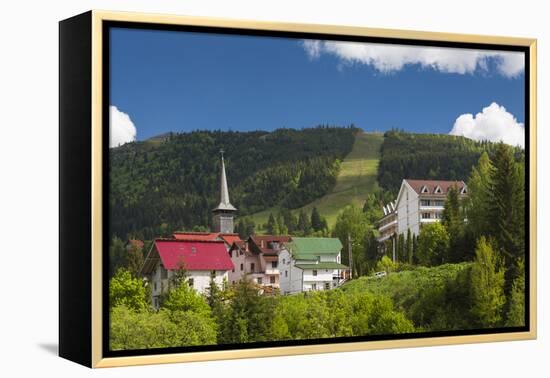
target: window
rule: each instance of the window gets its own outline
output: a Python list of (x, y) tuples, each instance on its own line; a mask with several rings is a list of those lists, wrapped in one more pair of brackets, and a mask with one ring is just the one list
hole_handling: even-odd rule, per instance
[(233, 274), (235, 272), (235, 268), (233, 268), (232, 271)]
[(434, 193), (442, 193), (442, 190), (440, 186), (437, 186), (434, 191)]
[(260, 277), (257, 278), (257, 282), (260, 286), (262, 283), (262, 278)]
[(423, 212), (425, 213), (422, 213), (422, 219), (429, 219), (431, 218), (431, 214), (427, 212)]
[(275, 276), (271, 276), (270, 278), (270, 282), (271, 284), (275, 284), (276, 280)]
[(197, 251), (196, 252), (196, 247), (192, 247), (191, 250), (191, 251), (194, 255)]
[(286, 264), (286, 261), (283, 257), (282, 262), (283, 265)]
[(421, 200), (421, 206), (430, 206), (430, 200)]
[(158, 290), (157, 289), (157, 282), (154, 282), (154, 291)]
[(285, 270), (285, 277), (288, 277), (288, 271)]
[(189, 287), (193, 288), (194, 286), (194, 280), (193, 278), (189, 278), (187, 282), (188, 282)]
[(313, 283), (311, 286), (311, 290), (317, 290), (317, 286), (316, 283)]
[(278, 262), (277, 261), (273, 261), (271, 265), (272, 265), (272, 268), (277, 268), (278, 264)]
[(253, 263), (251, 263), (250, 266), (251, 271), (253, 272), (255, 268), (255, 264)]
[(240, 270), (243, 271), (244, 269), (244, 265), (242, 262), (240, 265)]
[(330, 290), (330, 283), (326, 282), (324, 286), (325, 290)]
[(443, 207), (444, 205), (444, 201), (442, 200), (434, 200), (433, 202), (434, 206)]
[(429, 191), (427, 187), (427, 186), (424, 185), (421, 190), (421, 193), (428, 193)]
[(166, 279), (167, 277), (168, 272), (164, 267), (162, 264), (160, 267), (161, 275), (161, 279)]
[(313, 276), (317, 276), (317, 270), (313, 270), (312, 273)]

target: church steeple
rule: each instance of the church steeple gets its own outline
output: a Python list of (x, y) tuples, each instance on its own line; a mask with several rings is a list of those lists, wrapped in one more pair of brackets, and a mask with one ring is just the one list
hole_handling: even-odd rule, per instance
[(220, 191), (220, 204), (213, 210), (214, 216), (214, 231), (224, 233), (233, 233), (234, 227), (234, 212), (238, 210), (230, 203), (229, 196), (223, 153), (225, 152), (220, 149), (221, 159)]

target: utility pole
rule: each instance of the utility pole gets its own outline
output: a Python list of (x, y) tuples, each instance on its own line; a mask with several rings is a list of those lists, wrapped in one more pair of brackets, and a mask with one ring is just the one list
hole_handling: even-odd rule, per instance
[(352, 240), (350, 235), (348, 232), (348, 253), (350, 269), (350, 279), (354, 278), (353, 277), (353, 264), (352, 245)]

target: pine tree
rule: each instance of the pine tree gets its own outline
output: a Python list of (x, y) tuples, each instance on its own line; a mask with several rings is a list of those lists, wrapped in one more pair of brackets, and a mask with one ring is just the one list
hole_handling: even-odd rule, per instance
[(311, 231), (311, 225), (309, 220), (304, 210), (302, 209), (299, 214), (298, 225), (298, 230), (305, 236), (309, 235)]
[(496, 149), (490, 176), (488, 212), (491, 233), (504, 255), (507, 268), (511, 271), (515, 266), (519, 258), (523, 257), (525, 253), (525, 232), (524, 228), (525, 212), (524, 169), (522, 164), (516, 163), (513, 153), (512, 148), (500, 142)]
[(500, 255), (485, 237), (481, 236), (477, 244), (476, 251), (476, 256), (471, 275), (471, 295), (473, 303), (472, 308), (472, 313), (482, 327), (494, 327), (500, 325), (502, 321), (502, 313), (506, 298), (504, 292), (504, 271)]
[(266, 228), (267, 234), (271, 235), (275, 235), (278, 234), (278, 229), (276, 233), (276, 230), (277, 226), (276, 221), (272, 213), (270, 213), (269, 216), (268, 221), (266, 225)]
[(513, 283), (511, 293), (508, 300), (508, 307), (506, 319), (506, 325), (510, 327), (516, 327), (525, 325), (525, 272), (523, 259), (518, 262), (517, 272), (521, 272)]
[(404, 234), (399, 234), (398, 238), (398, 242), (397, 246), (398, 246), (397, 250), (398, 262), (402, 262), (406, 261), (406, 250), (405, 239)]
[(449, 243), (450, 247), (445, 260), (449, 262), (456, 262), (464, 260), (466, 254), (464, 250), (464, 216), (460, 202), (458, 190), (456, 186), (452, 186), (448, 192), (442, 216), (442, 223), (448, 232), (450, 239)]
[(323, 222), (319, 213), (316, 207), (313, 207), (311, 214), (311, 226), (314, 231), (319, 231), (323, 230)]
[(406, 248), (407, 260), (409, 264), (413, 264), (413, 237), (411, 234), (410, 229), (407, 230), (406, 244)]
[(491, 161), (487, 153), (483, 152), (478, 161), (477, 165), (473, 168), (468, 181), (468, 194), (465, 201), (466, 218), (468, 219), (467, 227), (468, 231), (476, 241), (481, 235), (490, 233), (491, 221), (489, 216), (488, 207), (490, 195), (490, 175), (493, 168)]
[(418, 254), (418, 236), (413, 234), (412, 251), (413, 258), (412, 263), (416, 264), (417, 262), (418, 264), (417, 252)]

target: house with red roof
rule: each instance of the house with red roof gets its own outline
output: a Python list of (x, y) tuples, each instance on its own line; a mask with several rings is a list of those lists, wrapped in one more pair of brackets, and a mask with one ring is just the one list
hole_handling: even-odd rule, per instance
[(467, 186), (464, 181), (434, 180), (404, 179), (402, 183), (396, 199), (383, 207), (384, 215), (379, 222), (379, 228), (380, 236), (378, 240), (380, 243), (391, 242), (392, 248), (395, 252), (395, 240), (398, 235), (406, 234), (409, 229), (412, 235), (418, 235), (423, 224), (439, 222), (442, 218), (445, 202), (450, 189), (456, 188), (460, 198), (464, 198), (468, 193)]
[(217, 285), (221, 286), (228, 278), (228, 273), (234, 268), (223, 240), (180, 239), (171, 238), (169, 239), (156, 239), (153, 244), (145, 260), (141, 273), (148, 281), (151, 286), (152, 303), (155, 308), (159, 307), (161, 294), (167, 290), (173, 283), (173, 279), (179, 271), (185, 270), (187, 283), (199, 293), (205, 293), (210, 284), (212, 277)]

